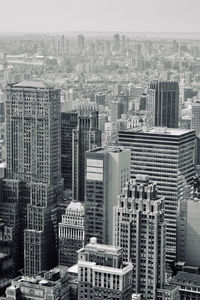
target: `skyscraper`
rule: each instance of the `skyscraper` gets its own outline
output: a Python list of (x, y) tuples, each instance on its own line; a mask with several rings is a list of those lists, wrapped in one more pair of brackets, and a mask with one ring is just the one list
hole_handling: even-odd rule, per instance
[(6, 91), (7, 96), (6, 105), (6, 132), (7, 168), (6, 177), (4, 180), (4, 190), (5, 196), (3, 206), (13, 208), (12, 212), (13, 216), (6, 220), (9, 226), (14, 227), (13, 230), (18, 229), (17, 240), (17, 251), (23, 255), (23, 237), (24, 239), (24, 270), (26, 275), (33, 275), (57, 263), (56, 254), (56, 233), (54, 230), (57, 225), (52, 223), (52, 211), (60, 199), (62, 189), (60, 151), (61, 147), (60, 130), (60, 91), (56, 89), (47, 87), (44, 83), (36, 82), (25, 82), (27, 81), (7, 86)]
[(131, 178), (134, 178), (137, 174), (148, 175), (150, 180), (157, 183), (158, 193), (159, 197), (164, 196), (165, 200), (166, 241), (166, 260), (169, 262), (176, 260), (177, 216), (179, 212), (180, 203), (184, 198), (184, 188), (187, 184), (188, 189), (188, 193), (192, 194), (192, 189), (194, 173), (194, 160), (195, 138), (195, 133), (193, 130), (175, 129), (171, 129), (155, 127), (149, 130), (132, 130), (134, 129), (119, 132), (119, 145), (124, 146), (131, 149)]
[(64, 265), (70, 267), (75, 264), (76, 264), (78, 259), (77, 252), (79, 249), (83, 248), (84, 244), (84, 207), (82, 203), (75, 201), (71, 201), (71, 202), (66, 209), (65, 213), (62, 217), (62, 221), (59, 225), (59, 265)]
[(77, 113), (73, 111), (69, 112), (62, 112), (61, 115), (61, 160), (62, 162), (61, 167), (61, 171), (62, 177), (64, 180), (64, 189), (68, 189), (72, 190), (72, 143), (73, 129), (77, 129)]
[(200, 202), (199, 198), (190, 199), (186, 198), (182, 203), (181, 208), (181, 218), (179, 221), (181, 225), (180, 227), (179, 225), (178, 237), (180, 250), (179, 248), (179, 256), (180, 260), (185, 262), (190, 265), (195, 266), (199, 266), (200, 264), (200, 254), (199, 250), (200, 244), (200, 230), (199, 232), (200, 224), (199, 216), (200, 212)]
[(149, 90), (149, 126), (161, 126), (171, 128), (178, 128), (179, 108), (179, 87), (178, 82), (168, 81), (159, 81), (155, 80), (150, 83)]
[(123, 192), (118, 200), (118, 204), (114, 209), (114, 220), (113, 224), (115, 233), (113, 241), (114, 245), (122, 247), (123, 251), (123, 260), (126, 262), (133, 262), (133, 291), (137, 293), (141, 293), (144, 299), (156, 299), (157, 289), (163, 287), (165, 280), (165, 233), (164, 210), (164, 198), (157, 198), (156, 184), (149, 181), (149, 177), (144, 175), (137, 175), (135, 180), (131, 179), (130, 182), (127, 182)]
[(101, 132), (98, 128), (98, 112), (94, 108), (90, 108), (81, 108), (78, 113), (78, 122), (77, 129), (73, 129), (73, 154), (72, 158), (73, 162), (72, 169), (72, 177), (73, 199), (84, 203), (84, 187), (85, 165), (85, 152), (94, 148), (101, 146)]
[(96, 238), (91, 238), (90, 243), (83, 248), (78, 251), (78, 300), (101, 299), (108, 299), (131, 300), (132, 286), (132, 271), (133, 267), (131, 263), (124, 264), (122, 260), (122, 248), (118, 247), (101, 244), (97, 244)]
[(78, 46), (78, 50), (83, 50), (84, 48), (84, 36), (82, 35), (78, 35), (77, 46)]
[(110, 244), (111, 246), (113, 239), (113, 208), (117, 203), (117, 196), (121, 194), (126, 182), (130, 177), (130, 151), (121, 149), (118, 147), (113, 148), (104, 148), (106, 149), (99, 148), (86, 152), (86, 167), (85, 190), (85, 242), (88, 243), (91, 237), (96, 236), (98, 243)]
[(200, 135), (200, 101), (196, 101), (192, 103), (192, 115), (191, 124), (191, 128), (195, 130), (197, 137), (199, 137)]
[(115, 34), (114, 37), (114, 48), (116, 51), (120, 50), (120, 38), (119, 34)]

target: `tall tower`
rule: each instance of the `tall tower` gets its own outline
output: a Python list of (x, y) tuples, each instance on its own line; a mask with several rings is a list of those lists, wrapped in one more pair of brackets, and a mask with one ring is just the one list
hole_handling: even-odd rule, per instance
[(118, 147), (113, 148), (99, 148), (86, 152), (85, 200), (85, 244), (87, 244), (91, 237), (96, 237), (98, 242), (112, 245), (113, 239), (113, 208), (117, 203), (117, 196), (121, 194), (126, 183), (130, 178), (130, 150), (122, 149)]
[(195, 130), (197, 137), (199, 137), (200, 135), (200, 101), (196, 101), (192, 103), (192, 115), (191, 124), (191, 128)]
[(23, 255), (23, 242), (24, 244), (24, 271), (26, 275), (33, 275), (56, 264), (56, 254), (57, 250), (56, 239), (56, 224), (52, 224), (53, 214), (53, 210), (60, 199), (62, 190), (61, 169), (61, 158), (60, 109), (60, 91), (56, 89), (47, 87), (44, 83), (36, 82), (26, 82), (10, 85), (6, 88), (7, 99), (6, 102), (6, 130), (7, 168), (6, 177), (4, 181), (5, 197), (4, 201), (8, 203), (16, 206), (16, 210), (20, 216), (19, 220), (16, 218), (20, 232), (18, 245), (19, 244), (18, 250)]
[(70, 267), (77, 263), (78, 258), (77, 251), (84, 247), (84, 207), (82, 203), (75, 201), (71, 201), (71, 202), (66, 209), (65, 213), (62, 217), (62, 221), (59, 225), (59, 265), (64, 265)]
[(77, 128), (77, 114), (74, 110), (69, 112), (62, 112), (61, 115), (61, 158), (62, 162), (61, 167), (62, 178), (64, 179), (64, 189), (68, 189), (72, 190), (72, 140), (73, 130)]
[(90, 108), (80, 108), (78, 115), (78, 122), (77, 129), (73, 129), (73, 141), (72, 139), (73, 147), (73, 154), (72, 159), (73, 163), (72, 168), (72, 181), (73, 199), (78, 200), (76, 201), (84, 202), (84, 193), (85, 159), (85, 152), (87, 151), (101, 146), (101, 132), (98, 128), (98, 113), (95, 109), (91, 107)]
[(194, 169), (195, 133), (193, 130), (175, 129), (169, 129), (156, 127), (148, 130), (136, 130), (132, 129), (119, 132), (119, 145), (124, 146), (131, 149), (131, 178), (134, 178), (137, 174), (148, 175), (150, 180), (157, 183), (158, 197), (165, 197), (165, 210), (166, 232), (166, 261), (169, 263), (177, 260), (177, 220), (180, 210), (180, 202), (185, 198), (185, 187), (187, 184), (188, 192), (191, 196), (193, 192), (193, 180), (195, 172)]
[(77, 45), (78, 49), (79, 50), (83, 50), (85, 45), (84, 44), (84, 36), (82, 35), (78, 35)]
[(114, 221), (113, 226), (115, 233), (113, 241), (115, 245), (123, 248), (123, 260), (126, 262), (133, 262), (133, 291), (137, 293), (141, 293), (145, 299), (157, 299), (156, 295), (157, 289), (163, 287), (165, 275), (165, 233), (164, 210), (164, 198), (157, 198), (156, 186), (154, 183), (150, 183), (148, 176), (141, 175), (137, 175), (135, 180), (126, 183), (123, 194), (118, 199), (118, 204), (114, 209)]
[(179, 110), (179, 87), (178, 82), (166, 81), (155, 81), (150, 82), (149, 93), (149, 126), (161, 126), (171, 128), (178, 128)]
[(116, 51), (120, 50), (120, 38), (119, 34), (115, 34), (114, 37), (114, 47)]

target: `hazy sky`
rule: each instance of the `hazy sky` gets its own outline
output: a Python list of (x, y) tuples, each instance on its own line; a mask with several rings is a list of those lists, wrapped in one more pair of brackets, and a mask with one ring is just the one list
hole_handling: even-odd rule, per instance
[(46, 31), (51, 32), (84, 31), (120, 31), (143, 32), (200, 32), (200, 0), (0, 0), (0, 32), (11, 31), (15, 31), (42, 32)]

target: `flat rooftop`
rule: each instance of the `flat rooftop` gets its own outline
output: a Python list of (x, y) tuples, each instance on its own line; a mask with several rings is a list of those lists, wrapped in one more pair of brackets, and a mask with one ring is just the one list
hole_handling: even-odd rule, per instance
[(122, 149), (122, 147), (118, 146), (114, 147), (110, 147), (100, 148), (96, 148), (88, 151), (86, 152), (93, 153), (118, 153), (123, 152), (128, 150), (126, 149)]
[(173, 135), (171, 136), (177, 135), (175, 136), (180, 136), (189, 132), (194, 132), (194, 130), (192, 129), (186, 129), (174, 128), (158, 127), (146, 128), (148, 127), (143, 127), (139, 129), (135, 128), (131, 128), (126, 130), (121, 130), (121, 132), (124, 131), (130, 132), (145, 133), (160, 134)]
[(93, 250), (93, 251), (97, 250), (98, 251), (105, 252), (110, 253), (108, 252), (115, 253), (117, 254), (122, 248), (120, 247), (110, 245), (98, 244), (96, 244), (90, 243), (85, 246), (85, 251), (89, 250)]
[(68, 273), (73, 273), (74, 275), (74, 273), (78, 274), (78, 264), (76, 264), (68, 268)]

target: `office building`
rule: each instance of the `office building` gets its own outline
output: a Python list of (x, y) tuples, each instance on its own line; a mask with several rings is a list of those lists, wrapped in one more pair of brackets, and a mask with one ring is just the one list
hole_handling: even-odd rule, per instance
[(82, 203), (75, 201), (71, 201), (71, 202), (66, 209), (65, 213), (62, 217), (62, 221), (59, 225), (59, 264), (69, 267), (76, 264), (78, 259), (77, 254), (77, 250), (83, 248), (84, 244), (84, 207)]
[(62, 189), (61, 170), (61, 162), (60, 158), (61, 154), (60, 123), (60, 91), (56, 89), (47, 87), (44, 83), (38, 82), (24, 82), (7, 86), (6, 91), (6, 132), (7, 136), (6, 140), (7, 162), (6, 178), (4, 180), (4, 198), (1, 204), (1, 217), (4, 219), (5, 225), (13, 228), (13, 246), (16, 250), (15, 264), (19, 267), (23, 266), (22, 259), (24, 259), (24, 271), (26, 275), (33, 275), (56, 264), (57, 262), (57, 248), (56, 237), (57, 233), (56, 220), (54, 225), (51, 219), (54, 219), (53, 212), (58, 202), (61, 198)]
[(192, 113), (191, 124), (191, 128), (195, 130), (197, 137), (199, 137), (200, 135), (200, 101), (196, 101), (192, 103)]
[(122, 247), (123, 251), (123, 260), (126, 262), (132, 262), (134, 267), (133, 270), (133, 291), (142, 294), (143, 299), (156, 299), (157, 291), (158, 287), (162, 288), (165, 281), (165, 244), (166, 238), (165, 234), (166, 228), (164, 220), (164, 198), (158, 198), (157, 195), (156, 184), (149, 181), (149, 177), (145, 175), (137, 175), (135, 179), (131, 179), (130, 182), (127, 182), (122, 194), (118, 199), (118, 204), (114, 209), (114, 220), (113, 224), (115, 233), (113, 241), (114, 245)]
[(145, 93), (143, 93), (140, 97), (139, 107), (139, 111), (143, 111), (147, 109), (148, 105), (148, 95)]
[(149, 126), (161, 126), (171, 128), (178, 128), (179, 110), (179, 87), (178, 82), (168, 81), (156, 81), (151, 81), (149, 88)]
[(188, 195), (192, 195), (193, 188), (194, 166), (195, 133), (193, 130), (175, 129), (171, 129), (155, 127), (155, 128), (144, 130), (146, 129), (136, 130), (132, 129), (119, 132), (119, 145), (124, 146), (131, 149), (131, 178), (134, 178), (137, 174), (148, 175), (150, 180), (157, 183), (158, 193), (159, 197), (163, 196), (165, 199), (165, 210), (166, 232), (166, 260), (169, 262), (176, 260), (177, 249), (176, 245), (177, 237), (177, 217), (179, 213), (180, 202), (184, 199), (186, 193), (185, 188), (186, 187)]
[(160, 300), (180, 300), (180, 297), (179, 286), (170, 284), (166, 284), (163, 288), (158, 288), (157, 291), (157, 298), (155, 299)]
[(114, 37), (114, 49), (115, 51), (119, 51), (120, 49), (120, 38), (119, 34), (115, 34)]
[(64, 189), (68, 189), (72, 190), (72, 141), (73, 129), (77, 129), (77, 113), (73, 111), (69, 112), (62, 112), (61, 115), (61, 162), (62, 160), (61, 167), (61, 171), (62, 177), (64, 180)]
[(132, 271), (133, 267), (131, 263), (125, 264), (122, 261), (122, 250), (120, 247), (110, 246), (102, 244), (98, 244), (95, 238), (91, 238), (89, 244), (82, 249), (78, 251), (78, 300), (96, 299), (108, 299), (131, 300), (132, 288)]
[(116, 100), (111, 102), (111, 122), (115, 122), (119, 119), (121, 119), (121, 115), (123, 114), (127, 114), (128, 110), (128, 96), (122, 95), (118, 95), (117, 97), (116, 95)]
[(179, 287), (180, 297), (180, 299), (190, 299), (195, 300), (199, 299), (200, 295), (200, 275), (198, 274), (193, 274), (185, 272), (179, 272), (178, 274), (171, 279), (169, 283), (171, 284)]
[(78, 200), (76, 201), (84, 202), (84, 189), (85, 167), (85, 152), (87, 151), (101, 146), (101, 132), (98, 128), (98, 112), (94, 108), (90, 107), (81, 108), (78, 113), (78, 122), (77, 129), (73, 129), (72, 149), (73, 153), (72, 158), (73, 163), (72, 168), (72, 179), (73, 199)]
[(196, 198), (194, 199), (190, 199), (186, 198), (181, 204), (180, 208), (181, 212), (179, 219), (180, 227), (179, 225), (178, 236), (178, 241), (181, 246), (180, 253), (179, 257), (180, 261), (183, 261), (190, 265), (195, 266), (200, 266), (200, 255), (199, 251), (200, 243), (200, 222), (199, 218), (200, 212), (200, 199)]
[(85, 243), (87, 244), (92, 236), (96, 237), (98, 242), (112, 245), (113, 237), (113, 208), (117, 203), (117, 197), (122, 192), (126, 182), (130, 177), (130, 151), (121, 149), (118, 147), (114, 148), (99, 148), (86, 152), (86, 167), (85, 190)]
[(119, 116), (119, 105), (118, 101), (112, 101), (111, 104), (111, 122), (116, 122), (118, 118), (119, 120), (121, 116), (120, 114)]
[(83, 50), (85, 46), (84, 43), (84, 36), (82, 35), (78, 35), (77, 45), (78, 49), (79, 50)]
[(4, 293), (5, 288), (9, 285), (14, 274), (13, 264), (12, 247), (12, 242), (10, 238), (10, 230), (4, 224), (0, 218), (0, 295)]
[(44, 271), (39, 273), (34, 277), (24, 276), (19, 276), (12, 281), (11, 285), (6, 290), (6, 296), (4, 299), (12, 300), (23, 299), (27, 299), (31, 300), (38, 299), (52, 300), (55, 299), (66, 300), (70, 300), (70, 291), (69, 278), (67, 268), (59, 266), (55, 268), (48, 271)]

